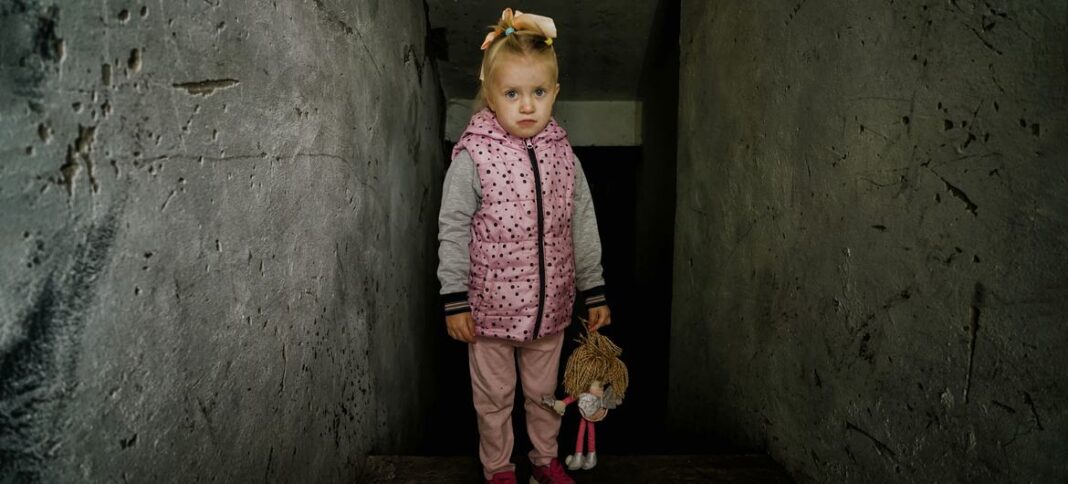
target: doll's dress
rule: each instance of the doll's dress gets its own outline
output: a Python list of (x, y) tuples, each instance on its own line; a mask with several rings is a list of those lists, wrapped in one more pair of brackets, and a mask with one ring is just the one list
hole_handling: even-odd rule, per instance
[(581, 415), (584, 419), (595, 422), (604, 419), (607, 413), (608, 409), (606, 402), (603, 398), (590, 393), (580, 393), (577, 404)]

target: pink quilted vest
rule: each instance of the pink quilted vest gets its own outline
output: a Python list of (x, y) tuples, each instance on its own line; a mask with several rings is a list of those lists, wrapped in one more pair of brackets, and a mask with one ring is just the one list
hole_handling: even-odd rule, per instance
[[(478, 336), (528, 341), (564, 330), (570, 323), (575, 293), (575, 275), (571, 219), (573, 208), (575, 168), (572, 150), (565, 131), (553, 120), (534, 138), (527, 140), (510, 135), (501, 127), (493, 113), (485, 109), (474, 115), (453, 151), (452, 158), (465, 149), (473, 159), (482, 190), (481, 205), (472, 218), (472, 240), (470, 244), (470, 276), (468, 296)], [(537, 159), (535, 172), (532, 157)]]

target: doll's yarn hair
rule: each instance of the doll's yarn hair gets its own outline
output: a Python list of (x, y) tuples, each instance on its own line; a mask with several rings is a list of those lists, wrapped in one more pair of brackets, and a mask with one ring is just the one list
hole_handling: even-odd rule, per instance
[(628, 386), (629, 378), (627, 368), (620, 358), (622, 350), (607, 337), (595, 332), (579, 336), (579, 345), (568, 359), (565, 369), (564, 378), (564, 390), (571, 396), (577, 396), (582, 393), (587, 392), (592, 381), (597, 380), (601, 381), (603, 385), (610, 385), (617, 400), (622, 401)]

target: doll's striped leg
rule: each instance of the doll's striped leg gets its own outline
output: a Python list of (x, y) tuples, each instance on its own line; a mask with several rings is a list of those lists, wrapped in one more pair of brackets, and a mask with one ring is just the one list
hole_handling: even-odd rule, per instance
[(596, 453), (595, 442), (595, 422), (590, 421), (588, 425), (588, 432), (587, 449), (590, 454)]
[(585, 435), (587, 429), (588, 421), (584, 419), (580, 419), (580, 421), (576, 443), (576, 447), (575, 452), (576, 455), (583, 455), (583, 442)]
[(585, 470), (592, 469), (597, 463), (597, 457), (595, 443), (595, 422), (590, 421), (588, 427), (588, 452), (581, 468)]
[(580, 418), (578, 433), (576, 441), (576, 447), (575, 454), (566, 457), (565, 462), (569, 470), (575, 470), (579, 469), (584, 465), (585, 461), (583, 454), (583, 441), (588, 422), (585, 418)]

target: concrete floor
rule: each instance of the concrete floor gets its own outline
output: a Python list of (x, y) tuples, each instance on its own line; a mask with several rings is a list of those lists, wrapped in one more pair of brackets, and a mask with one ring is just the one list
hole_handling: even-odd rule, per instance
[[(570, 473), (577, 483), (612, 483), (707, 482), (748, 484), (793, 483), (782, 469), (768, 457), (760, 455), (663, 455), (659, 456), (602, 456), (597, 467), (588, 471), (575, 471)], [(465, 483), (478, 482), (481, 477), (477, 457), (368, 456), (368, 474), (360, 478), (359, 482), (386, 483)], [(521, 466), (517, 471), (520, 483), (529, 480), (529, 466)]]

